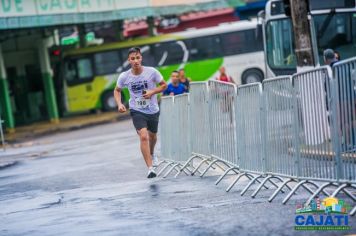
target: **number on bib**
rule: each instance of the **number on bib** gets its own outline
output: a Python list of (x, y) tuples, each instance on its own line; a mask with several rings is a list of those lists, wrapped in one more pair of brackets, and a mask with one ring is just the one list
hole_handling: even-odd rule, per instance
[(135, 103), (136, 101), (136, 107), (140, 109), (143, 109), (148, 107), (149, 105), (150, 100), (149, 99), (141, 98), (136, 98)]

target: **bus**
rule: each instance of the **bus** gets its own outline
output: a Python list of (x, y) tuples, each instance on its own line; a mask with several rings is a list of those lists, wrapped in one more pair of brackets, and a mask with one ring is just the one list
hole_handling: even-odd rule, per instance
[[(159, 35), (152, 37), (101, 45), (97, 46), (71, 50), (64, 52), (62, 60), (61, 79), (64, 83), (64, 104), (66, 112), (79, 112), (93, 110), (112, 110), (116, 108), (113, 92), (119, 73), (128, 69), (127, 52), (130, 47), (137, 46), (141, 47), (144, 65), (156, 67), (167, 81), (172, 71), (184, 68), (187, 76), (193, 81), (203, 81), (216, 78), (220, 67), (224, 66), (227, 72), (237, 84), (241, 84), (262, 81), (265, 76), (265, 67), (263, 47), (262, 30), (255, 21), (241, 21), (230, 23), (224, 23), (218, 26), (201, 29), (193, 29), (175, 33)], [(127, 103), (129, 98), (128, 91), (123, 90), (123, 101)]]
[[(346, 59), (356, 55), (356, 13), (355, 0), (344, 0), (340, 1), (330, 0), (309, 0), (309, 21), (314, 59), (316, 63), (316, 67), (324, 64), (323, 57), (323, 50), (330, 48), (340, 53), (342, 59)], [(263, 26), (264, 46), (266, 61), (266, 77), (272, 77), (283, 75), (289, 75), (296, 72), (296, 61), (294, 39), (291, 18), (286, 15), (283, 0), (271, 0), (267, 2), (265, 10), (261, 17)]]

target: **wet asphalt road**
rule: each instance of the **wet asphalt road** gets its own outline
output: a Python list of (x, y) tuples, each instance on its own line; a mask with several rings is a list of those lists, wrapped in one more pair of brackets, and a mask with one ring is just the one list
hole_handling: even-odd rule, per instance
[[(285, 195), (278, 195), (272, 204), (266, 201), (274, 190), (262, 190), (255, 199), (250, 198), (251, 190), (244, 197), (239, 194), (248, 182), (244, 179), (227, 194), (225, 189), (231, 181), (228, 177), (217, 186), (213, 184), (218, 177), (216, 171), (203, 178), (192, 176), (169, 177), (165, 179), (159, 178), (151, 180), (146, 179), (146, 169), (138, 148), (138, 141), (130, 120), (35, 139), (34, 145), (24, 147), (14, 155), (21, 160), (18, 165), (0, 170), (0, 235), (175, 235), (340, 235), (356, 233), (356, 217), (348, 219), (354, 230), (347, 232), (299, 232), (293, 230), (295, 205), (304, 201), (308, 195), (302, 191), (291, 199), (287, 205), (280, 204)], [(26, 153), (33, 158), (24, 158), (18, 157)]]

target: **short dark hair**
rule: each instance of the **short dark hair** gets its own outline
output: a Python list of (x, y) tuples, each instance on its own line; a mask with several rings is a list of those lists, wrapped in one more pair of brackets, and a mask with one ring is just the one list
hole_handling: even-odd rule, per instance
[(184, 71), (184, 68), (180, 68), (182, 69), (179, 69), (179, 71)]
[(176, 70), (174, 70), (170, 73), (180, 73)]
[(138, 47), (133, 47), (129, 49), (128, 52), (128, 58), (130, 54), (133, 53), (138, 53), (142, 55), (141, 53), (141, 49)]

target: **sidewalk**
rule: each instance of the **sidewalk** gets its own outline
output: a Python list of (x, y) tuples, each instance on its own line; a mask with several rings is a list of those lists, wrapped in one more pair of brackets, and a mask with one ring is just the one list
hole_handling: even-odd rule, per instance
[[(15, 133), (5, 133), (5, 140), (8, 146), (16, 143), (23, 142), (32, 138), (50, 134), (54, 133), (61, 132), (69, 131), (91, 126), (101, 124), (118, 121), (119, 120), (128, 117), (128, 113), (121, 114), (115, 111), (116, 112), (108, 112), (97, 114), (83, 115), (72, 117), (62, 118), (59, 123), (43, 122), (35, 123), (27, 126), (23, 126), (17, 127)], [(0, 149), (2, 148), (0, 143)]]

